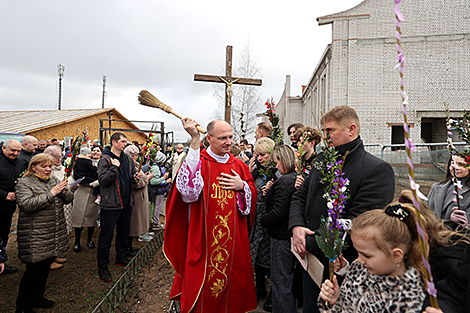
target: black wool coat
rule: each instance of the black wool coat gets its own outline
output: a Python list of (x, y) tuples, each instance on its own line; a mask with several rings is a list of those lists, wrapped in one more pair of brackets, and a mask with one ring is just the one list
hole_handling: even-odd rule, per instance
[(16, 201), (5, 200), (9, 192), (13, 192), (16, 184), (17, 179), (24, 169), (24, 162), (17, 158), (12, 160), (4, 155), (2, 147), (0, 145), (0, 213), (9, 213), (13, 214), (16, 209)]
[[(365, 151), (362, 140), (358, 137), (353, 141), (342, 146), (336, 147), (342, 156), (349, 151), (343, 167), (344, 177), (349, 178), (349, 186), (350, 198), (341, 217), (351, 219), (366, 211), (382, 208), (393, 200), (395, 186), (394, 173), (392, 168), (389, 164)], [(290, 209), (289, 232), (292, 236), (292, 229), (297, 226), (306, 227), (316, 232), (319, 228), (322, 217), (328, 218), (327, 203), (324, 194), (325, 185), (320, 183), (320, 172), (314, 166), (302, 185), (293, 195)], [(314, 234), (306, 237), (306, 250), (315, 255), (326, 265), (327, 259), (317, 245)], [(350, 247), (342, 254), (351, 262), (358, 256), (350, 241)], [(314, 162), (324, 162), (325, 158), (322, 152)]]
[(93, 166), (91, 159), (90, 159), (83, 157), (78, 157), (75, 164), (73, 174), (75, 181), (84, 177), (84, 179), (79, 183), (81, 184), (88, 185), (93, 182), (97, 180), (98, 180), (98, 174), (97, 167)]

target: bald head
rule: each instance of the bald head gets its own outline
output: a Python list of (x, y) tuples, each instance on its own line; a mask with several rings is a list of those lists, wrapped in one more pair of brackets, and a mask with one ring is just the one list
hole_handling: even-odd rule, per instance
[(226, 121), (220, 120), (214, 120), (208, 124), (207, 129), (207, 135), (206, 137), (211, 149), (211, 151), (218, 155), (222, 156), (230, 152), (230, 148), (232, 144), (233, 140), (233, 134), (231, 126)]
[(21, 150), (21, 144), (18, 140), (12, 139), (10, 139), (5, 141), (2, 147), (2, 150), (5, 156), (10, 159), (13, 160), (17, 158)]
[(33, 136), (28, 135), (22, 138), (21, 144), (23, 149), (29, 152), (34, 152), (36, 149), (38, 145), (38, 140)]
[(231, 125), (227, 123), (227, 122), (223, 120), (218, 119), (210, 122), (207, 127), (207, 132), (209, 132), (213, 131), (216, 126), (219, 127), (225, 127), (229, 126), (231, 130)]

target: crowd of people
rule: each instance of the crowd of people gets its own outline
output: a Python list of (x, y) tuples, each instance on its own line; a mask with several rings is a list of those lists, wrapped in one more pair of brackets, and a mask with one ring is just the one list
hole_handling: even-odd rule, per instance
[[(21, 142), (11, 139), (0, 145), (0, 274), (14, 274), (18, 269), (7, 265), (7, 245), (14, 211), (19, 208), (17, 240), (19, 259), (27, 265), (19, 287), (16, 312), (34, 312), (33, 308), (51, 308), (55, 303), (44, 296), (49, 271), (63, 267), (71, 233), (75, 237), (73, 251), (78, 254), (82, 249), (81, 231), (86, 228), (86, 248), (97, 250), (98, 277), (105, 283), (113, 280), (109, 270), (111, 242), (116, 233), (114, 266), (127, 266), (138, 250), (133, 245), (134, 240), (151, 241), (157, 230), (165, 230), (163, 251), (176, 272), (169, 298), (181, 301), (181, 312), (249, 312), (262, 304), (265, 311), (285, 313), (304, 312), (469, 312), (470, 280), (467, 274), (470, 267), (470, 241), (467, 232), (470, 215), (470, 174), (468, 161), (461, 157), (448, 160), (446, 179), (433, 185), (427, 198), (418, 199), (423, 236), (428, 240), (430, 268), (434, 276), (434, 287), (428, 283), (416, 224), (418, 213), (410, 191), (404, 190), (394, 202), (395, 182), (393, 169), (389, 164), (365, 151), (360, 134), (360, 122), (355, 110), (347, 106), (338, 106), (323, 114), (321, 129), (296, 123), (286, 128), (290, 144), (273, 140), (271, 124), (264, 122), (257, 124), (254, 146), (244, 139), (235, 144), (231, 126), (222, 120), (211, 121), (202, 142), (195, 119), (182, 118), (183, 126), (192, 139), (186, 154), (183, 144), (168, 145), (164, 152), (157, 144), (151, 145), (153, 159), (141, 161), (143, 148), (138, 142), (129, 143), (124, 133), (113, 133), (108, 147), (88, 144), (81, 147), (70, 178), (65, 180), (65, 154), (58, 140), (45, 141), (26, 135)], [(342, 171), (349, 182), (347, 189), (349, 194), (341, 218), (352, 220), (346, 239), (348, 246), (334, 262), (334, 277), (329, 276), (330, 261), (318, 246), (317, 237), (321, 221), (329, 215), (321, 164), (326, 163), (326, 156), (316, 150), (323, 139), (343, 157)], [(323, 267), (321, 285), (302, 266), (298, 259), (314, 256)], [(440, 309), (432, 308), (426, 291), (436, 287)], [(459, 207), (457, 206), (453, 177), (460, 181)], [(96, 245), (92, 238), (98, 225), (100, 237)], [(166, 225), (160, 222), (160, 215), (165, 215)], [(168, 195), (166, 209), (162, 204)]]
[[(154, 234), (153, 230), (160, 230), (165, 227), (159, 220), (163, 197), (168, 191), (174, 167), (179, 166), (185, 156), (182, 144), (168, 145), (166, 154), (158, 150), (154, 166), (150, 166), (147, 159), (143, 162), (145, 173), (138, 171), (142, 147), (138, 142), (130, 143), (123, 133), (114, 133), (110, 139), (110, 145), (104, 148), (95, 143), (82, 144), (74, 164), (72, 175), (66, 180), (66, 162), (71, 162), (68, 150), (59, 140), (38, 140), (32, 136), (26, 136), (20, 141), (12, 139), (0, 143), (0, 271), (2, 275), (17, 273), (18, 269), (4, 263), (8, 260), (6, 248), (12, 224), (13, 215), (17, 207), (19, 211), (17, 230), (18, 254), (21, 261), (27, 265), (20, 283), (16, 304), (18, 312), (34, 312), (33, 308), (51, 308), (55, 303), (44, 296), (49, 271), (62, 268), (66, 260), (64, 256), (69, 249), (69, 234), (75, 237), (73, 248), (74, 253), (80, 253), (82, 249), (81, 235), (84, 227), (87, 231), (85, 244), (88, 249), (97, 249), (98, 278), (107, 283), (113, 280), (108, 269), (111, 243), (116, 228), (116, 255), (114, 265), (126, 267), (139, 250), (132, 246), (134, 237), (141, 241), (151, 241)], [(154, 203), (158, 193), (159, 204), (151, 217), (150, 202)], [(100, 227), (98, 244), (92, 240), (96, 227)], [(155, 143), (150, 149), (162, 150)], [(156, 221), (152, 226), (151, 219)]]
[[(428, 197), (418, 199), (424, 236), (428, 241), (430, 269), (434, 276), (434, 285), (428, 285), (417, 226), (417, 209), (410, 190), (404, 190), (394, 202), (395, 182), (393, 169), (389, 164), (365, 151), (360, 134), (360, 122), (355, 110), (347, 106), (338, 106), (326, 112), (322, 119), (322, 130), (296, 123), (287, 128), (290, 144), (276, 143), (271, 136), (272, 129), (270, 123), (260, 123), (256, 130), (256, 142), (251, 150), (247, 141), (235, 143), (230, 125), (219, 120), (210, 123), (202, 144), (196, 128), (197, 122), (189, 118), (183, 118), (183, 126), (192, 139), (188, 155), (175, 179), (175, 189), (169, 197), (164, 251), (176, 273), (169, 299), (181, 300), (181, 312), (250, 312), (262, 304), (265, 311), (282, 312), (316, 312), (468, 312), (470, 291), (467, 271), (470, 266), (470, 241), (467, 232), (470, 209), (468, 161), (459, 157), (449, 162), (446, 179), (433, 185)], [(345, 156), (342, 172), (349, 181), (347, 188), (350, 194), (341, 217), (352, 221), (346, 240), (348, 246), (334, 262), (335, 275), (329, 279), (329, 260), (319, 247), (316, 239), (322, 218), (328, 217), (328, 207), (320, 164), (325, 163), (325, 155), (316, 149), (323, 137), (339, 154), (339, 159)], [(300, 264), (294, 254), (301, 258), (314, 255), (323, 266), (320, 285)], [(427, 292), (435, 287), (440, 310), (432, 307)], [(453, 176), (461, 182), (459, 208), (456, 203)], [(271, 293), (267, 287), (268, 277), (271, 284)], [(247, 264), (251, 265), (251, 271), (246, 272)], [(302, 162), (301, 171), (295, 166)], [(249, 248), (244, 241), (249, 240)]]

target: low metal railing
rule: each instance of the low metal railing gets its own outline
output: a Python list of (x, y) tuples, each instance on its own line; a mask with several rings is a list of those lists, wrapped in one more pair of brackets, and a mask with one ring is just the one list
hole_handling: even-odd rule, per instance
[[(449, 152), (447, 148), (447, 143), (418, 143), (413, 145), (417, 148), (412, 152), (413, 162), (417, 164), (426, 164), (447, 163), (449, 156)], [(404, 144), (383, 145), (381, 144), (364, 144), (365, 150), (389, 163), (407, 163), (407, 157)], [(469, 145), (464, 142), (455, 142), (454, 145), (458, 151), (468, 149)]]
[(146, 244), (130, 262), (122, 275), (113, 286), (92, 312), (95, 313), (99, 312), (104, 313), (114, 312), (117, 308), (129, 290), (129, 286), (140, 271), (145, 265), (150, 258), (163, 244), (163, 231), (159, 231), (151, 241)]
[(172, 301), (170, 305), (170, 307), (168, 313), (179, 313), (181, 312), (180, 301)]

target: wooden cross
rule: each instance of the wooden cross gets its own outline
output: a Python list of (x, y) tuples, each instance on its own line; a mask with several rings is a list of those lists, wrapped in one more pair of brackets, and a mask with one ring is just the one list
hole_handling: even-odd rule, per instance
[(225, 102), (225, 121), (230, 124), (231, 122), (231, 99), (233, 91), (232, 90), (232, 85), (234, 84), (253, 85), (258, 86), (262, 85), (262, 80), (258, 79), (242, 78), (232, 77), (232, 46), (227, 46), (226, 51), (226, 72), (225, 76), (218, 76), (206, 75), (194, 74), (194, 81), (202, 81), (219, 83), (223, 83), (226, 85)]

